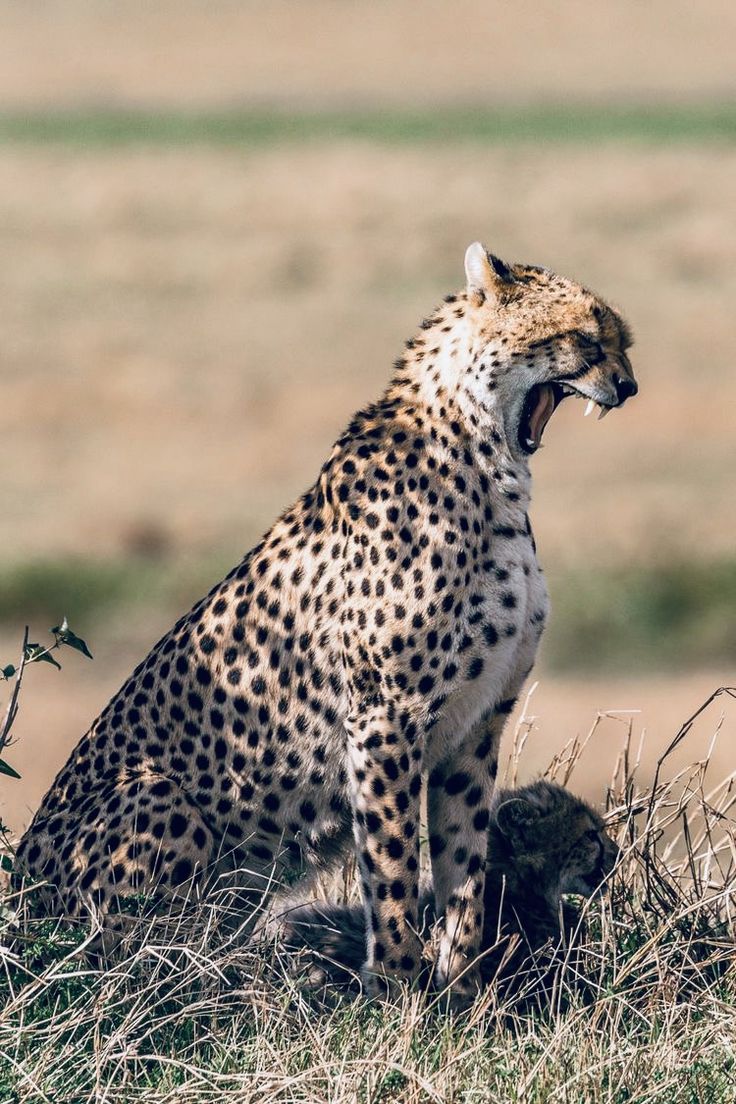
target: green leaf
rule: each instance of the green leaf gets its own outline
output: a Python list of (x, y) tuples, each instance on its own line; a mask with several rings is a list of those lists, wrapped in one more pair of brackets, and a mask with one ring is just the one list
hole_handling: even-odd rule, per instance
[(49, 663), (55, 667), (60, 670), (62, 665), (48, 652), (46, 651), (35, 657), (37, 661), (41, 661)]
[(16, 779), (20, 779), (22, 777), (11, 766), (4, 761), (5, 760), (0, 759), (0, 774), (3, 774), (12, 777)]
[(62, 643), (80, 652), (90, 659), (94, 658), (85, 641), (68, 629), (62, 638), (61, 636)]
[(61, 666), (45, 647), (38, 643), (30, 643), (26, 646), (25, 653), (27, 662), (37, 662), (41, 661), (50, 663), (58, 669), (61, 669)]
[(7, 855), (2, 855), (0, 858), (0, 869), (7, 873), (12, 873), (13, 869), (13, 862), (11, 857)]
[(70, 629), (66, 617), (60, 625), (55, 627), (50, 630), (53, 635), (57, 638), (58, 642), (73, 648), (91, 659), (94, 658), (85, 641), (79, 637)]
[(16, 668), (12, 664), (5, 666), (2, 670), (2, 676), (6, 679), (12, 678), (16, 672)]

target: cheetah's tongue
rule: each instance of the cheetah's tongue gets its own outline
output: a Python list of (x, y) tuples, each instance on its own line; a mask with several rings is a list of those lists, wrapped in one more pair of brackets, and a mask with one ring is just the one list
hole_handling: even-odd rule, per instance
[(535, 449), (540, 446), (543, 432), (555, 409), (556, 403), (553, 389), (549, 384), (537, 385), (535, 403), (529, 414), (528, 423), (528, 435), (532, 444)]

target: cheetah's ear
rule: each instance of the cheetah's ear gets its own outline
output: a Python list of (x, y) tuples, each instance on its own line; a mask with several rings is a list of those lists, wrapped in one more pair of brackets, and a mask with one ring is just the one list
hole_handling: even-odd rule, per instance
[(493, 298), (497, 296), (503, 286), (513, 285), (517, 282), (512, 271), (508, 265), (499, 258), (488, 252), (482, 244), (476, 241), (467, 248), (465, 256), (465, 269), (468, 294), (480, 302), (487, 298)]
[(539, 811), (532, 803), (522, 798), (513, 798), (503, 802), (495, 812), (495, 821), (500, 831), (513, 843), (523, 840), (526, 834), (539, 817)]

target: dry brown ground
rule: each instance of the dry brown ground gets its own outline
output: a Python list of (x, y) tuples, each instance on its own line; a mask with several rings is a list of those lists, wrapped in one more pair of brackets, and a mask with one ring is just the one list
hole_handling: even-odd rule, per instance
[(68, 0), (63, 4), (26, 0), (21, 4), (4, 4), (0, 13), (0, 102), (4, 107), (51, 106), (102, 101), (121, 104), (197, 105), (228, 102), (299, 104), (351, 103), (516, 102), (540, 98), (600, 100), (658, 97), (725, 96), (734, 91), (733, 43), (736, 39), (736, 8), (726, 0), (701, 0), (696, 4), (673, 4), (668, 0), (625, 0), (594, 4), (581, 0), (562, 0), (546, 6), (530, 0), (370, 0), (179, 0), (115, 0)]
[(582, 403), (569, 402), (555, 417), (536, 467), (535, 523), (547, 562), (732, 551), (736, 518), (729, 502), (736, 430), (736, 328), (732, 306), (736, 295), (736, 153), (729, 149), (389, 149), (348, 145), (260, 152), (4, 150), (0, 189), (0, 242), (6, 261), (0, 272), (3, 401), (0, 410), (0, 480), (3, 508), (2, 559), (48, 556), (53, 549), (95, 555), (125, 553), (142, 525), (159, 526), (176, 546), (199, 550), (222, 544), (244, 547), (315, 473), (332, 440), (356, 406), (380, 391), (403, 340), (441, 296), (461, 283), (463, 247), (478, 235), (503, 256), (550, 264), (589, 283), (618, 303), (631, 319), (637, 340), (633, 358), (642, 389), (635, 403), (600, 424), (582, 417)]

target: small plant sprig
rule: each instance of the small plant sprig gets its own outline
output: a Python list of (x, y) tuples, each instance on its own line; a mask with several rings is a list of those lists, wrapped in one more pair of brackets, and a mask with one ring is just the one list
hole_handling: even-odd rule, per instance
[[(29, 641), (29, 630), (26, 626), (18, 665), (10, 664), (0, 668), (0, 679), (7, 682), (14, 680), (11, 696), (0, 727), (0, 756), (11, 743), (10, 734), (18, 713), (20, 691), (26, 667), (31, 663), (46, 662), (61, 670), (61, 665), (52, 653), (64, 647), (69, 647), (92, 659), (92, 655), (85, 641), (73, 632), (65, 617), (60, 624), (50, 629), (54, 642), (47, 645)], [(0, 758), (0, 775), (5, 775), (16, 779), (20, 778), (19, 773), (2, 758)]]

